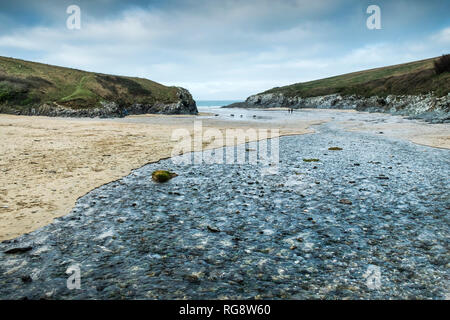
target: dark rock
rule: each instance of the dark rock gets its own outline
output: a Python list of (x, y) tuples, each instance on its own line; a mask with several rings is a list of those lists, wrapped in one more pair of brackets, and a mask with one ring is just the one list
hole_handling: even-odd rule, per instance
[(221, 232), (219, 231), (221, 230), (215, 227), (212, 227), (208, 225), (207, 227), (208, 231), (215, 233)]
[(5, 254), (11, 254), (24, 253), (29, 251), (32, 250), (32, 247), (30, 246), (26, 247), (19, 247), (10, 249), (6, 251), (5, 250)]
[(352, 201), (351, 201), (348, 199), (347, 199), (343, 198), (345, 199), (340, 199), (339, 202), (340, 203), (348, 205), (352, 205)]
[(189, 274), (191, 275), (185, 275), (184, 278), (188, 281), (192, 283), (200, 283), (200, 279), (197, 275), (193, 274)]

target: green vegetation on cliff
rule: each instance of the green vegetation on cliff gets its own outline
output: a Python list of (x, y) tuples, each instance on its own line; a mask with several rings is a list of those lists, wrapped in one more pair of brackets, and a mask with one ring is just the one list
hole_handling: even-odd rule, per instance
[(4, 57), (0, 57), (0, 112), (6, 112), (29, 109), (44, 104), (55, 104), (74, 109), (86, 109), (100, 107), (102, 101), (109, 102), (113, 101), (125, 106), (137, 103), (143, 104), (166, 103), (174, 103), (179, 100), (177, 88), (165, 86), (147, 79), (102, 74), (26, 61)]
[(356, 72), (323, 79), (274, 88), (263, 93), (281, 93), (288, 97), (308, 97), (321, 96), (338, 93), (342, 95), (351, 95), (355, 94), (365, 97), (373, 96), (402, 95), (410, 95), (425, 94), (433, 91), (436, 96), (443, 96), (450, 92), (450, 72), (436, 72), (435, 67), (435, 61), (443, 58), (439, 57), (430, 59)]

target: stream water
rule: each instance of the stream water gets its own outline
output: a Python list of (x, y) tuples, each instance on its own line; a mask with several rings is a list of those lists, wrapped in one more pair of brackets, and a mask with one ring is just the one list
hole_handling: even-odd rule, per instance
[[(217, 164), (189, 165), (175, 164), (169, 159), (147, 165), (134, 171), (128, 176), (94, 190), (78, 200), (72, 212), (40, 230), (0, 244), (0, 298), (59, 299), (141, 299), (209, 299), (222, 298), (245, 299), (261, 298), (272, 299), (417, 299), (444, 299), (449, 297), (449, 222), (450, 200), (449, 185), (450, 151), (432, 148), (369, 133), (346, 132), (332, 121), (315, 127), (316, 133), (280, 138), (280, 162), (277, 172), (267, 172), (262, 164)], [(252, 118), (256, 112), (258, 121), (273, 121), (274, 117), (287, 117), (287, 111), (261, 112), (210, 108), (219, 117)], [(394, 116), (340, 112), (332, 117), (347, 117), (362, 121), (397, 121)], [(67, 289), (67, 268), (77, 264), (81, 272), (81, 289)], [(169, 169), (179, 175), (167, 183), (158, 184), (149, 179), (155, 169)], [(329, 113), (307, 111), (293, 114), (294, 118), (330, 117)], [(334, 146), (341, 147), (339, 151), (327, 150)], [(313, 157), (319, 162), (303, 162)], [(7, 250), (22, 248), (14, 254)]]

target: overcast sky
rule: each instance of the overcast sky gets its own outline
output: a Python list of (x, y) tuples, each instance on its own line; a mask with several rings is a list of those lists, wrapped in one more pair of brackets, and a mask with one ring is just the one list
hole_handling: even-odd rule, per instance
[[(105, 73), (144, 77), (165, 84), (185, 87), (199, 100), (244, 99), (248, 96), (275, 87), (365, 69), (438, 56), (450, 52), (450, 0), (429, 1), (399, 0), (374, 1), (348, 0), (196, 0), (130, 1), (108, 0), (93, 1), (71, 0), (48, 1), (0, 0), (0, 55)], [(370, 30), (366, 27), (367, 7), (373, 3), (381, 8), (381, 30)], [(69, 30), (66, 25), (68, 5), (77, 4), (81, 10), (81, 29)]]

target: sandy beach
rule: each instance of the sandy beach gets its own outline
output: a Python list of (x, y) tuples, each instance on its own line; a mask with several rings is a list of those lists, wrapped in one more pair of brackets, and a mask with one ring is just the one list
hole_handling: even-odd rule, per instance
[[(176, 142), (171, 140), (172, 131), (179, 128), (187, 128), (192, 134), (194, 120), (202, 120), (203, 129), (216, 128), (223, 131), (228, 128), (240, 128), (245, 130), (249, 128), (280, 128), (280, 135), (304, 134), (314, 132), (310, 127), (331, 119), (311, 120), (287, 119), (283, 121), (262, 122), (240, 121), (217, 119), (201, 112), (198, 116), (179, 115), (175, 116), (151, 115), (132, 116), (122, 119), (78, 119), (0, 115), (0, 160), (2, 178), (0, 182), (0, 240), (11, 239), (23, 234), (28, 233), (48, 224), (55, 218), (69, 213), (77, 199), (93, 189), (127, 175), (134, 169), (170, 156), (172, 149)], [(403, 124), (371, 124), (354, 121), (339, 123), (349, 130), (361, 130), (375, 133), (382, 132), (387, 135), (434, 147), (450, 148), (450, 129), (448, 124), (435, 125), (408, 122)], [(204, 144), (204, 148), (221, 147), (216, 143), (212, 145)]]
[[(388, 122), (383, 123), (377, 122), (371, 122), (354, 120), (348, 121), (338, 121), (337, 123), (346, 130), (351, 131), (361, 131), (376, 134), (380, 134), (399, 139), (410, 141), (416, 144), (437, 148), (450, 149), (450, 123), (431, 124), (420, 120), (409, 120), (401, 116), (394, 116), (398, 120), (394, 123)], [(352, 114), (358, 113), (363, 114), (379, 115), (381, 117), (386, 117), (386, 114), (382, 113), (377, 113), (359, 112), (355, 110), (315, 109), (305, 108), (304, 111), (311, 111), (319, 113), (326, 113), (334, 112)], [(276, 108), (267, 109), (275, 112)]]
[[(11, 239), (49, 224), (55, 218), (69, 213), (78, 198), (95, 188), (127, 175), (134, 169), (170, 156), (175, 142), (171, 140), (172, 130), (179, 128), (186, 128), (192, 132), (194, 120), (203, 119), (203, 127), (224, 130), (228, 128), (257, 128), (257, 125), (244, 122), (236, 123), (206, 118), (204, 113), (197, 116), (166, 116), (160, 115), (136, 116), (118, 120), (78, 119), (0, 115), (0, 167), (2, 178), (0, 182), (0, 240)], [(280, 128), (280, 135), (300, 134), (312, 132), (308, 127), (315, 122), (301, 122), (282, 124), (272, 123), (272, 127)], [(271, 128), (266, 124), (259, 124), (260, 128)]]
[(347, 123), (342, 123), (347, 130), (352, 131), (364, 131), (376, 134), (384, 134), (384, 135), (401, 139), (408, 140), (414, 143), (437, 148), (450, 149), (450, 124), (438, 124), (416, 123), (401, 123), (393, 125), (394, 124), (374, 124), (370, 125), (352, 122), (345, 122)]

